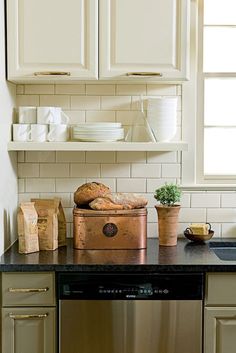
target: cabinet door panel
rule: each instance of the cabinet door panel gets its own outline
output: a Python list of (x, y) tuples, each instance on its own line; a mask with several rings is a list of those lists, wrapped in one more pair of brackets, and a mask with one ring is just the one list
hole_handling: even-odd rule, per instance
[(19, 77), (33, 78), (35, 72), (47, 72), (54, 71), (69, 72), (72, 79), (75, 77), (88, 78), (97, 78), (97, 4), (97, 0), (33, 0), (8, 0), (7, 4), (8, 42), (8, 61), (9, 71), (8, 75), (9, 79), (16, 79)]
[(188, 41), (188, 0), (149, 0), (148, 2), (144, 0), (100, 0), (100, 20), (99, 24), (100, 34), (99, 40), (100, 50), (100, 78), (119, 77), (124, 79), (126, 74), (131, 71), (136, 72), (158, 72), (162, 74), (162, 80), (174, 78), (179, 79), (185, 75), (186, 77), (186, 66)]
[(204, 353), (235, 353), (236, 341), (236, 308), (230, 307), (226, 308), (205, 308), (205, 324), (204, 347)]
[(52, 308), (7, 308), (2, 308), (2, 351), (5, 353), (56, 353), (56, 322), (55, 315), (56, 309)]

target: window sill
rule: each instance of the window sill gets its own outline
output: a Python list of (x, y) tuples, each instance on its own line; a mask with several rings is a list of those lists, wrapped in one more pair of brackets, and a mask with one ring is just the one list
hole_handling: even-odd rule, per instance
[(181, 190), (184, 191), (235, 191), (236, 193), (236, 184), (230, 184), (232, 185), (226, 184), (199, 184), (189, 185), (185, 184), (187, 185), (180, 185)]

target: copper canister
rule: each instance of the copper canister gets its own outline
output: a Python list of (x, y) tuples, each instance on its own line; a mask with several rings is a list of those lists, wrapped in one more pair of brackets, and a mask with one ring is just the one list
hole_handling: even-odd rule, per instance
[(139, 249), (146, 248), (147, 244), (147, 212), (146, 208), (127, 210), (115, 210), (99, 211), (84, 209), (74, 208), (73, 213), (73, 240), (74, 248), (79, 249)]

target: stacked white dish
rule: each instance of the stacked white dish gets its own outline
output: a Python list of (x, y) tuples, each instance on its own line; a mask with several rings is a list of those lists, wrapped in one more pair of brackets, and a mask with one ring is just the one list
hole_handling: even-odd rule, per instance
[(157, 141), (168, 141), (172, 139), (176, 134), (177, 122), (177, 97), (157, 97), (148, 99), (147, 116), (148, 122), (152, 129)]
[(124, 137), (124, 130), (122, 127), (121, 123), (97, 122), (99, 123), (89, 123), (79, 124), (73, 127), (72, 130), (73, 139), (82, 141), (99, 142), (111, 142), (119, 140), (122, 140)]

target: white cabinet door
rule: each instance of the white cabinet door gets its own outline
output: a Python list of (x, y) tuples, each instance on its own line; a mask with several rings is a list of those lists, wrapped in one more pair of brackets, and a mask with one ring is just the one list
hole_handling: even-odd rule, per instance
[(40, 80), (62, 80), (69, 76), (70, 80), (77, 79), (97, 79), (98, 65), (98, 0), (7, 0), (7, 26), (8, 48), (8, 79), (13, 81), (34, 82)]
[(205, 309), (205, 320), (204, 349), (204, 353), (235, 353), (236, 341), (236, 307), (209, 307)]
[(167, 81), (170, 80), (183, 80), (187, 78), (188, 74), (187, 61), (188, 63), (189, 31), (189, 0), (100, 0), (99, 6), (99, 73), (101, 79), (131, 79), (126, 75), (129, 73), (153, 73), (155, 80)]

